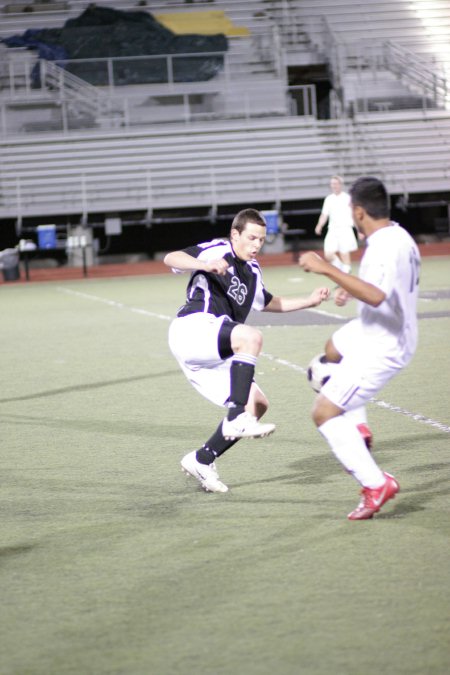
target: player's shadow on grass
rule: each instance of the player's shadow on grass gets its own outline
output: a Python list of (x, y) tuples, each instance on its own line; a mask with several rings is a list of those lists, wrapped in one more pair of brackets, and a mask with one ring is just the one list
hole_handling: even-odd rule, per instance
[(404, 498), (395, 510), (396, 515), (404, 515), (424, 510), (431, 499), (442, 496), (447, 498), (450, 494), (450, 477), (442, 471), (448, 469), (448, 465), (444, 463), (433, 463), (412, 467), (407, 471), (417, 473), (435, 471), (435, 477), (426, 481), (422, 481), (416, 486), (401, 489), (400, 493)]
[(435, 440), (440, 444), (446, 436), (448, 439), (448, 434), (446, 434), (441, 431), (431, 429), (427, 432), (421, 433), (412, 433), (403, 435), (400, 437), (396, 437), (394, 441), (390, 442), (385, 440), (378, 445), (375, 438), (375, 451), (379, 448), (395, 453), (398, 449), (402, 450), (406, 450), (410, 453), (411, 450), (422, 449), (424, 443), (427, 444)]
[(438, 463), (434, 464), (427, 464), (420, 467), (413, 467), (404, 473), (436, 470), (436, 477), (431, 480), (419, 482), (417, 485), (403, 486), (401, 476), (399, 476), (400, 486), (400, 491), (394, 500), (388, 502), (387, 510), (382, 509), (379, 513), (375, 515), (375, 518), (385, 520), (402, 518), (408, 515), (420, 512), (425, 510), (432, 499), (439, 496), (448, 497), (450, 494), (450, 477), (442, 474), (442, 469), (447, 469), (448, 465), (444, 463)]
[[(63, 429), (67, 431), (99, 433), (115, 436), (137, 436), (147, 439), (168, 438), (168, 426), (164, 424), (159, 425), (151, 418), (144, 422), (127, 418), (112, 420), (103, 418), (89, 419), (76, 417), (66, 418), (47, 417), (40, 415), (5, 414), (3, 419), (26, 425), (42, 427), (48, 429)], [(176, 440), (186, 437), (191, 431), (191, 427), (181, 424), (177, 425), (171, 424), (170, 429), (170, 437)]]
[[(400, 491), (394, 500), (387, 502), (386, 511), (382, 509), (374, 518), (383, 520), (396, 519), (425, 510), (430, 500), (437, 496), (448, 496), (450, 492), (450, 478), (442, 474), (442, 469), (448, 468), (445, 463), (435, 463), (406, 469), (405, 473), (427, 471), (436, 471), (435, 479), (420, 483), (417, 487), (413, 486), (406, 488), (400, 487)], [(344, 473), (337, 462), (333, 462), (333, 457), (320, 456), (308, 457), (290, 464), (289, 468), (293, 470), (288, 473), (278, 474), (268, 478), (238, 483), (233, 486), (236, 488), (254, 484), (286, 483), (299, 486), (310, 485), (324, 485), (328, 483), (329, 478), (334, 477), (340, 473)], [(321, 513), (314, 517), (322, 520), (328, 517), (325, 513)], [(299, 494), (299, 501), (304, 501), (304, 497)], [(357, 494), (358, 486), (355, 481), (354, 486)], [(352, 484), (350, 483), (350, 498)]]
[(113, 380), (97, 382), (86, 384), (82, 384), (65, 387), (7, 398), (0, 399), (0, 403), (7, 403), (31, 400), (74, 393), (85, 392), (98, 389), (145, 380), (153, 380), (159, 378), (178, 374), (179, 370), (170, 370), (159, 373), (153, 374), (140, 375), (127, 378), (121, 378)]
[(235, 487), (240, 487), (245, 485), (278, 483), (282, 482), (297, 485), (319, 485), (328, 482), (329, 477), (334, 476), (340, 472), (339, 466), (332, 458), (325, 455), (321, 456), (308, 457), (289, 464), (290, 473), (275, 474), (271, 477), (252, 480), (235, 484)]
[(23, 545), (10, 546), (6, 546), (0, 547), (0, 561), (8, 558), (12, 558), (19, 555), (30, 552), (31, 550), (35, 548), (36, 544), (21, 544)]
[[(420, 512), (425, 510), (428, 502), (433, 495), (424, 493), (420, 495), (416, 493), (408, 494), (401, 490), (394, 501), (389, 501), (386, 506), (378, 513), (374, 517), (381, 520), (399, 519), (411, 514)], [(386, 508), (390, 509), (387, 511), (383, 510)]]

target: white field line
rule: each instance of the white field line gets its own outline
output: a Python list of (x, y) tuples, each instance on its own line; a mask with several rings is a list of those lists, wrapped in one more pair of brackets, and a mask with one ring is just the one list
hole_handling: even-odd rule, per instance
[[(436, 428), (445, 433), (450, 433), (450, 427), (440, 422), (427, 417), (419, 413), (415, 413), (389, 403), (385, 401), (374, 398), (370, 398), (370, 402), (377, 406), (402, 415), (414, 420), (433, 427)], [(260, 355), (272, 361), (306, 375), (306, 369), (298, 365), (263, 352)]]
[(321, 310), (313, 308), (308, 308), (307, 312), (308, 311), (313, 312), (321, 315), (334, 318), (338, 318), (338, 319), (342, 320), (346, 319), (342, 315), (325, 311), (326, 310)]
[(126, 310), (138, 314), (170, 321), (174, 317), (156, 313), (140, 308), (131, 307), (120, 302), (81, 292), (61, 287), (57, 287), (57, 291), (64, 293), (85, 299), (102, 303), (118, 309)]
[[(57, 291), (92, 301), (99, 302), (113, 307), (117, 309), (130, 311), (130, 312), (154, 318), (170, 321), (173, 317), (153, 312), (139, 308), (130, 307), (120, 302), (99, 297), (94, 295), (73, 290), (61, 287), (57, 287)], [(427, 417), (419, 413), (415, 413), (381, 400), (373, 398), (369, 401), (375, 405), (382, 408), (405, 416), (417, 422), (431, 426), (445, 433), (450, 433), (450, 427), (440, 422)], [(265, 352), (261, 352), (261, 356), (273, 362), (305, 375), (306, 375), (306, 369), (285, 359), (279, 358)], [(324, 311), (320, 313), (326, 314)]]

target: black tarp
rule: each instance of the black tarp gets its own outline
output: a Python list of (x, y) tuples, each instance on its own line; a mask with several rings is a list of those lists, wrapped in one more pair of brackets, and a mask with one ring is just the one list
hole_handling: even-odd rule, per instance
[[(174, 82), (206, 81), (214, 77), (223, 68), (223, 54), (229, 48), (226, 35), (175, 34), (157, 21), (150, 13), (141, 11), (124, 11), (90, 5), (79, 17), (67, 20), (62, 28), (30, 29), (24, 33), (3, 39), (3, 43), (10, 47), (24, 47), (37, 50), (40, 58), (56, 61), (63, 67), (89, 83), (100, 86), (109, 84), (107, 65), (103, 63), (61, 63), (65, 60), (100, 59), (108, 57), (138, 57), (170, 54), (174, 55), (215, 52), (220, 54), (191, 57), (174, 56), (172, 62)], [(126, 62), (115, 59), (113, 73), (115, 85), (167, 82), (168, 76), (166, 59), (143, 58)], [(39, 72), (34, 72), (34, 84), (39, 85)]]

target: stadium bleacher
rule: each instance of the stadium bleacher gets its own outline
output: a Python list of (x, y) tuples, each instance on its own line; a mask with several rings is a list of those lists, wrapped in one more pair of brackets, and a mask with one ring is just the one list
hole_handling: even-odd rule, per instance
[[(79, 214), (84, 221), (90, 213), (206, 207), (263, 202), (281, 209), (292, 201), (322, 199), (331, 173), (342, 173), (348, 182), (364, 172), (380, 176), (393, 194), (450, 193), (450, 112), (445, 44), (450, 43), (450, 6), (445, 2), (371, 2), (369, 7), (356, 1), (254, 0), (244, 3), (229, 0), (206, 3), (159, 2), (151, 4), (151, 13), (170, 29), (180, 34), (225, 32), (229, 41), (222, 72), (209, 81), (117, 86), (113, 79), (107, 87), (94, 87), (70, 77), (58, 64), (47, 63), (46, 76), (38, 89), (30, 82), (37, 58), (30, 50), (1, 47), (0, 92), (0, 150), (2, 157), (0, 219), (37, 219), (52, 215)], [(85, 10), (89, 3), (76, 1), (26, 5), (34, 10), (24, 12), (24, 3), (12, 2), (1, 5), (0, 39), (22, 33), (28, 28), (59, 27)], [(300, 94), (288, 85), (290, 68), (313, 63), (329, 68), (332, 81), (328, 119), (318, 119), (316, 101), (295, 106), (295, 97), (310, 95), (305, 87)], [(145, 4), (129, 1), (114, 3), (114, 9), (150, 11)], [(114, 61), (97, 62), (114, 74)], [(97, 6), (111, 6), (101, 0)]]

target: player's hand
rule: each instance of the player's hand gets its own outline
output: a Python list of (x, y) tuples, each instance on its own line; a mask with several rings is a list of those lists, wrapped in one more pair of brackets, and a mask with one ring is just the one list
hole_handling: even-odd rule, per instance
[(326, 270), (329, 264), (321, 257), (317, 254), (311, 251), (302, 254), (299, 259), (299, 265), (307, 272), (314, 272), (320, 274), (325, 273)]
[(222, 276), (226, 274), (229, 264), (223, 257), (219, 259), (210, 261), (205, 264), (205, 271), (214, 273)]
[(318, 225), (316, 225), (315, 230), (314, 230), (316, 235), (320, 236), (322, 232), (322, 227)]
[(309, 298), (312, 307), (320, 305), (324, 301), (329, 299), (330, 294), (330, 290), (326, 287), (321, 287), (314, 289)]
[(335, 290), (334, 295), (334, 301), (337, 306), (341, 307), (346, 305), (347, 303), (351, 298), (350, 294), (342, 288), (339, 287)]

